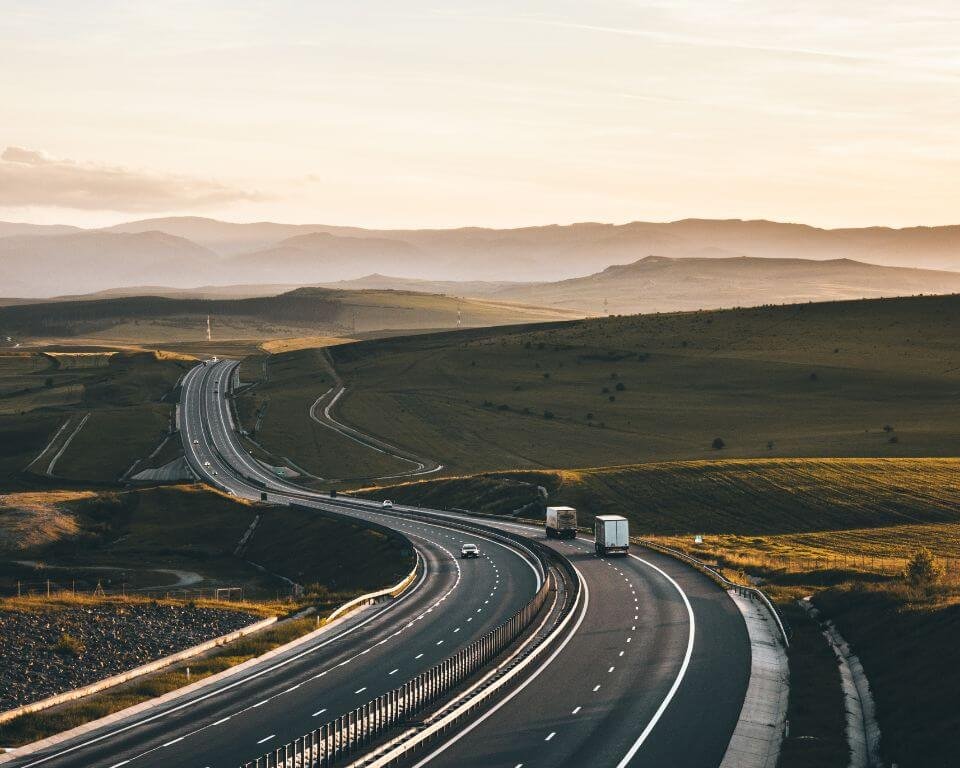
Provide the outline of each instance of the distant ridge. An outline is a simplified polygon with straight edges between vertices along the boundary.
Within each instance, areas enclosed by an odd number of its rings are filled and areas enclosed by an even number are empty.
[[[674,258],[726,259],[732,257],[826,261],[845,259],[877,265],[960,271],[960,225],[939,227],[822,229],[806,225],[765,221],[687,219],[664,223],[636,221],[624,224],[584,223],[501,229],[466,227],[452,229],[378,230],[320,224],[292,225],[272,222],[232,223],[197,217],[172,217],[129,222],[98,230],[0,223],[0,253],[9,283],[36,296],[86,292],[133,285],[160,284],[181,287],[201,285],[328,283],[362,278],[373,273],[438,282],[549,282],[589,276],[615,264],[631,264],[650,254]],[[80,272],[77,256],[82,250],[88,261]],[[92,245],[84,250],[73,237]]]

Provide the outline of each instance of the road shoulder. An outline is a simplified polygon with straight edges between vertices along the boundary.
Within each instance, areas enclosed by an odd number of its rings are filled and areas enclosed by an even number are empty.
[[[776,768],[784,735],[789,693],[789,671],[786,653],[779,636],[779,631],[766,610],[756,601],[730,590],[729,594],[743,615],[750,639],[751,665],[748,688],[736,727],[721,764],[721,768]]]

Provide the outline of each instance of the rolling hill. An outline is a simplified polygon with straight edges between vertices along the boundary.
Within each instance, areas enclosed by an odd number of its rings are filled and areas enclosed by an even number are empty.
[[[446,470],[455,474],[518,468],[562,468],[710,458],[955,456],[960,450],[960,416],[955,406],[960,382],[960,295],[756,307],[748,309],[612,317],[536,326],[487,329],[354,343],[331,348],[331,355],[349,391],[338,405],[340,419],[417,454],[443,457]]]
[[[578,310],[587,313],[628,314],[838,300],[903,295],[960,293],[960,273],[955,272],[879,266],[846,259],[827,260],[755,258],[751,257],[715,258],[675,258],[649,256],[630,264],[613,266],[590,276],[549,283],[509,286],[481,294],[496,298]]]
[[[236,299],[171,298],[159,296],[139,296],[80,301],[61,301],[0,307],[0,335],[9,335],[21,340],[82,338],[137,342],[161,342],[205,339],[207,316],[211,318],[217,338],[268,339],[309,335],[339,336],[400,329],[414,331],[457,327],[458,319],[467,327],[520,323],[575,317],[574,313],[515,304],[402,291],[347,291],[318,288],[301,288],[281,295]]]

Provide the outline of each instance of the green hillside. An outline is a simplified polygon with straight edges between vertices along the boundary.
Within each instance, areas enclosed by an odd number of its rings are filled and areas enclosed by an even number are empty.
[[[521,468],[562,468],[682,459],[744,457],[947,456],[960,454],[960,296],[808,304],[719,311],[603,318],[543,326],[505,328],[364,342],[332,348],[331,354],[349,389],[338,409],[342,417],[357,427],[415,451],[442,458],[452,473]]]

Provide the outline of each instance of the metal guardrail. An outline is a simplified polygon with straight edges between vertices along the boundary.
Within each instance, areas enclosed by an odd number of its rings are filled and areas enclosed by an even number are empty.
[[[710,565],[680,550],[662,545],[656,542],[637,537],[631,537],[631,540],[649,548],[680,559],[691,565],[727,589],[734,589],[741,595],[759,598],[761,602],[767,609],[774,619],[782,636],[785,647],[789,648],[790,644],[788,625],[768,597],[760,588],[748,585],[743,585],[732,581]]]
[[[552,588],[552,577],[548,576],[531,601],[503,623],[449,657],[394,689],[298,738],[252,761],[244,763],[242,768],[329,768],[352,758],[392,728],[423,712],[500,654],[526,630],[543,606]]]
[[[361,595],[343,604],[336,609],[326,618],[325,623],[329,623],[351,610],[361,606],[377,604],[385,597],[396,597],[403,593],[423,570],[425,566],[419,553],[415,551],[416,555],[416,563],[411,572],[403,579],[395,585],[378,591]]]

